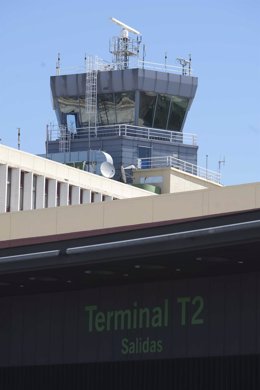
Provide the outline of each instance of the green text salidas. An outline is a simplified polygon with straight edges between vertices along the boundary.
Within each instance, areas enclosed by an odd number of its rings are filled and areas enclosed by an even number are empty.
[[[137,302],[133,302],[132,307],[127,309],[111,310],[107,310],[103,311],[99,309],[97,305],[88,305],[84,307],[87,314],[87,326],[89,333],[94,331],[99,332],[109,331],[126,330],[156,328],[167,327],[169,319],[169,306],[168,299],[165,299],[161,305],[152,307],[139,307]]]

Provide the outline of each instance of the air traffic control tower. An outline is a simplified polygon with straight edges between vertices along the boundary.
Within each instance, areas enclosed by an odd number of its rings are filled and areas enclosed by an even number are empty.
[[[178,58],[179,66],[171,66],[166,63],[166,57],[164,64],[150,63],[145,60],[145,47],[141,44],[142,38],[140,32],[113,18],[111,20],[122,28],[120,35],[113,38],[110,42],[110,51],[113,57],[111,64],[95,57],[85,57],[84,69],[76,73],[71,74],[61,71],[60,60],[58,56],[55,76],[51,76],[51,90],[54,108],[58,122],[57,126],[49,125],[47,129],[46,156],[51,159],[66,163],[84,162],[84,169],[94,172],[98,162],[98,151],[103,151],[105,155],[111,156],[114,171],[110,173],[110,169],[100,173],[117,180],[122,180],[122,168],[133,167],[150,168],[154,157],[157,161],[166,156],[174,157],[174,161],[180,166],[179,161],[197,165],[197,152],[198,148],[195,135],[183,133],[185,121],[196,92],[198,81],[197,77],[192,76],[191,59]],[[126,181],[131,183],[131,174]]]

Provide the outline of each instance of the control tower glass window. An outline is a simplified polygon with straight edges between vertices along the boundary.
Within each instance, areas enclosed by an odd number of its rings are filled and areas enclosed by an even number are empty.
[[[154,116],[154,112],[156,100],[156,93],[152,92],[141,92],[140,95],[140,104],[139,117],[138,124],[139,126],[152,127],[153,123]]]
[[[173,95],[170,107],[169,117],[167,127],[167,129],[175,130],[177,131],[181,130],[187,109],[189,100],[187,98],[183,98],[174,96]]]
[[[121,93],[116,93],[98,94],[98,125],[108,125],[124,123],[133,124],[134,122],[134,113],[135,105],[134,96],[134,92],[119,92]]]
[[[70,131],[74,132],[79,125],[82,121],[81,119],[80,121],[81,115],[81,108],[80,99],[77,97],[59,97],[58,99],[58,103],[60,112],[61,122],[62,124],[67,126],[67,127]]]
[[[181,131],[183,123],[187,109],[189,100],[186,98],[178,97],[165,94],[157,94],[153,92],[146,92],[140,92],[140,105],[138,125],[143,126],[161,129],[164,129],[176,131]]]
[[[134,92],[124,92],[120,93],[115,93],[115,100],[116,116],[117,120],[116,123],[123,123],[134,124],[134,113],[135,105],[134,96]]]
[[[79,101],[79,107],[80,111],[79,118],[79,127],[83,127],[88,125],[89,117],[89,116],[86,111],[86,101],[85,96],[80,96]]]
[[[115,106],[114,99],[114,94],[110,93],[106,93],[108,94],[102,94],[98,95],[98,121],[99,125],[104,125],[115,124],[116,122]]]
[[[78,113],[79,111],[79,99],[77,98],[70,98],[64,97],[60,97],[58,98],[58,102],[60,109],[60,111],[65,114]]]
[[[158,94],[157,97],[156,102],[156,106],[153,126],[154,128],[165,129],[167,128],[167,122],[169,110],[170,105],[171,97],[163,94]]]

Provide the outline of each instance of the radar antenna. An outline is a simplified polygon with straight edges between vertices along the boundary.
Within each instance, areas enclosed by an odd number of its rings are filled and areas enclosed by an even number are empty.
[[[137,35],[141,35],[141,33],[135,29],[118,20],[117,19],[112,17],[111,20],[115,23],[124,28],[122,29],[124,30],[128,30],[126,31],[131,32]]]
[[[110,52],[114,55],[113,61],[116,65],[116,69],[125,69],[129,68],[129,58],[133,56],[139,57],[139,47],[142,40],[141,33],[137,30],[114,18],[111,18],[111,20],[122,28],[120,36],[114,37],[110,43]],[[138,36],[134,38],[129,37],[129,32]]]

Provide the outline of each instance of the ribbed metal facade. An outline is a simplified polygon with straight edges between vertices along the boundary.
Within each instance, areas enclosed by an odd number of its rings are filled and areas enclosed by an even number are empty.
[[[147,361],[122,362],[106,363],[95,363],[76,365],[63,365],[47,366],[0,368],[0,389],[5,390],[89,390],[122,390],[238,390],[260,390],[260,355],[248,355],[246,356],[238,356],[203,358]]]
[[[63,268],[55,267],[55,258],[48,273],[37,271],[37,257],[27,270],[19,268],[22,259],[17,255],[16,261],[12,256],[2,257],[2,270],[0,308],[0,389],[9,390],[74,389],[179,390],[258,390],[260,386],[260,274],[258,257],[259,249],[259,211],[239,215],[240,224],[230,215],[221,217],[217,224],[211,220],[197,221],[201,229],[200,233],[207,231],[211,238],[201,237],[206,251],[192,252],[192,257],[182,255],[180,246],[178,251],[171,251],[163,263],[169,267],[164,271],[170,273],[170,266],[177,260],[192,271],[192,276],[160,279],[158,267],[156,271],[156,280],[150,281],[135,277],[135,281],[119,282],[118,277],[105,286],[104,281],[106,276],[110,277],[115,266],[119,274],[126,275],[123,266],[125,252],[121,246],[119,262],[115,262],[117,247],[110,253],[108,244],[126,242],[122,233],[116,232],[116,240],[107,242],[105,248],[107,261],[99,263],[100,257],[91,257],[91,251],[79,253],[79,249],[85,248],[80,241],[64,242],[68,247],[66,261],[71,281]],[[141,255],[150,253],[143,245],[136,256],[133,245],[127,248],[135,254],[133,261],[127,255],[127,270],[134,269],[133,275],[146,266],[159,265],[159,256],[155,263],[145,262]],[[193,222],[187,222],[186,230],[182,234],[186,251],[189,244],[199,246],[198,234],[190,236],[192,226],[194,234],[199,232],[198,226]],[[157,237],[164,237],[163,232],[171,226],[156,226]],[[77,269],[77,255],[88,264]],[[164,243],[158,254],[161,258],[167,248],[166,242],[159,241]],[[95,274],[99,276],[91,288],[89,278]],[[137,237],[147,238],[145,231],[140,230]],[[221,230],[226,239],[221,250]],[[53,249],[59,246],[57,242],[44,249]],[[60,279],[66,281],[61,288],[58,284]],[[250,217],[255,217],[254,221],[246,221]],[[179,242],[173,239],[174,248]],[[211,240],[215,234],[215,239],[213,247]],[[43,267],[45,257],[39,265]],[[209,230],[204,227],[210,222]],[[238,242],[245,240],[244,246]],[[143,276],[150,270],[148,266]],[[50,287],[42,289],[47,283]],[[177,271],[177,262],[173,269]],[[69,256],[74,264],[69,263]]]
[[[180,281],[136,284],[114,287],[104,287],[75,291],[7,297],[0,298],[1,325],[0,330],[0,366],[22,366],[84,363],[112,361],[155,360],[161,359],[243,355],[260,354],[259,328],[260,320],[260,273],[247,274],[204,278],[185,279]],[[42,284],[46,278],[28,281],[32,283]]]

